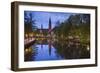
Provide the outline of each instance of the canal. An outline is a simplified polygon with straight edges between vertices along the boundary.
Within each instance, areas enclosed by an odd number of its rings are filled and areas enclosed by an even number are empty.
[[[90,51],[87,46],[88,45],[82,45],[84,44],[80,45],[74,45],[76,44],[69,45],[69,42],[67,42],[67,43],[63,41],[64,42],[60,41],[56,41],[49,39],[50,40],[44,39],[42,40],[38,40],[34,43],[28,47],[25,47],[24,56],[24,61],[27,61],[25,62],[30,61],[44,61],[53,60],[57,60],[72,59],[83,59],[90,58]]]

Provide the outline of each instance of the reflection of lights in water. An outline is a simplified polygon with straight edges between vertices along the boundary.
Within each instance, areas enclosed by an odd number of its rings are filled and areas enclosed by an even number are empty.
[[[87,48],[88,52],[90,49],[88,45]]]
[[[32,49],[30,48],[26,48],[25,51],[26,53],[31,52],[32,52]]]
[[[28,49],[25,49],[25,52],[28,52]]]

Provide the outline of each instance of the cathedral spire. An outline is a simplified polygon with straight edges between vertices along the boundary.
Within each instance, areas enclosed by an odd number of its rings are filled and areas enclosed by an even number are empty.
[[[42,23],[41,26],[40,33],[42,33],[43,27]]]
[[[43,25],[41,23],[41,29],[43,29]]]
[[[52,27],[51,24],[51,18],[49,18],[49,29],[50,31]]]
[[[51,18],[49,18],[49,22],[48,27],[49,25],[48,29],[48,33],[51,34],[52,28]]]

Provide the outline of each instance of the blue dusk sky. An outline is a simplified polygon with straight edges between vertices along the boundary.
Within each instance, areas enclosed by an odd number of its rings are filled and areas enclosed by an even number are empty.
[[[50,17],[51,19],[52,28],[54,28],[56,24],[57,20],[58,21],[62,22],[68,19],[70,15],[74,14],[72,13],[66,13],[62,12],[64,13],[60,12],[44,12],[40,11],[42,12],[38,11],[23,11],[28,14],[32,13],[32,19],[35,20],[35,25],[39,28],[41,28],[41,24],[42,25],[44,29],[48,29],[49,19]]]

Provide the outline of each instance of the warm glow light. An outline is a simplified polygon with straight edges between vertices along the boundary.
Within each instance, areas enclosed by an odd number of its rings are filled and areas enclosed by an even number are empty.
[[[26,48],[25,51],[27,53],[32,51],[32,49],[30,48]]]
[[[25,34],[26,39],[28,36],[28,34]]]
[[[34,35],[31,33],[28,35],[31,37]]]
[[[88,52],[90,49],[88,45],[87,48]]]

